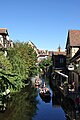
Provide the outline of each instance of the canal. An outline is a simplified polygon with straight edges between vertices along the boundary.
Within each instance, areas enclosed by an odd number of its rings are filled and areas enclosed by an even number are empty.
[[[46,79],[44,80],[43,78],[43,83],[45,80],[46,84],[46,85],[49,89],[51,93],[51,99],[49,100],[45,100],[40,97],[39,92],[39,88],[37,88],[37,94],[38,92],[36,99],[37,100],[40,102],[37,104],[37,108],[36,115],[33,115],[35,116],[31,119],[34,120],[50,120],[48,119],[53,120],[80,120],[80,113],[76,113],[75,107],[73,102],[72,100],[67,98],[63,96],[61,92],[56,88],[54,87],[52,83],[53,81]]]
[[[51,98],[49,100],[45,100],[40,97],[39,92],[39,88],[35,88],[31,86],[28,86],[19,93],[13,94],[11,99],[10,100],[9,102],[8,100],[7,106],[7,110],[4,112],[0,112],[0,120],[72,120],[76,119],[74,120],[79,120],[79,115],[77,114],[76,113],[73,106],[72,106],[71,102],[63,97],[57,89],[53,87],[51,83],[50,84],[49,80],[45,80],[47,86],[50,90],[51,94]],[[70,115],[70,119],[69,117]]]
[[[60,104],[60,97],[58,93],[58,96],[55,96],[59,98],[56,100],[56,98],[54,96],[55,93],[54,92],[50,87],[49,82],[47,81],[45,81],[47,85],[46,85],[49,89],[51,93],[51,99],[49,100],[45,100],[40,97],[39,92],[39,88],[37,88],[37,90],[38,94],[36,98],[39,102],[37,105],[37,109],[36,114],[32,119],[33,120],[66,120],[65,113]]]
[[[64,111],[63,110],[61,106],[55,106],[57,105],[53,106],[52,103],[52,99],[50,103],[45,103],[44,100],[43,102],[39,96],[36,98],[39,100],[39,104],[37,105],[38,109],[36,114],[32,120],[50,120],[48,119],[53,120],[53,119],[56,120],[66,120]]]

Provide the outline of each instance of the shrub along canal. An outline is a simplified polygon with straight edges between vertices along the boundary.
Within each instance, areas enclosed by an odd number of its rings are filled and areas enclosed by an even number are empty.
[[[23,89],[22,89],[20,93],[15,93],[17,94],[12,95],[12,97],[9,102],[8,100],[7,106],[7,110],[4,112],[0,112],[0,120],[69,120],[69,118],[66,118],[67,114],[66,116],[67,112],[66,112],[67,110],[70,115],[70,116],[72,119],[76,116],[72,107],[68,101],[66,102],[62,96],[61,96],[59,91],[57,89],[53,89],[53,87],[54,86],[50,85],[49,81],[45,81],[47,85],[47,86],[50,90],[51,94],[51,99],[47,100],[42,99],[39,94],[39,88],[35,88],[31,86],[27,86]],[[77,118],[76,120],[78,120]]]

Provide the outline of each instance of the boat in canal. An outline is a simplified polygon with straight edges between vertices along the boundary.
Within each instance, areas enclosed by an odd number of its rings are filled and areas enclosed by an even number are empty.
[[[51,101],[51,97],[50,92],[45,92],[47,93],[39,93],[39,94],[41,98],[45,103],[49,103]]]
[[[35,86],[40,86],[42,82],[43,81],[39,78],[36,78],[35,81]]]
[[[50,102],[51,98],[51,94],[49,88],[46,87],[45,82],[44,83],[40,89],[40,90],[39,94],[42,100],[46,102]]]

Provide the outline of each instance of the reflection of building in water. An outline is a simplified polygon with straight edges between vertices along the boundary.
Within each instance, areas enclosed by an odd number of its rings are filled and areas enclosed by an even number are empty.
[[[71,119],[69,120],[80,120],[80,116],[79,113],[80,115],[79,110],[78,112],[75,108],[75,105],[73,101],[70,99],[65,97],[62,101],[61,104],[62,107],[66,114],[66,118],[67,116]]]
[[[57,107],[61,106],[61,96],[59,92],[55,91],[52,96],[52,105]]]
[[[75,104],[72,99],[62,96],[62,94],[59,94],[61,93],[57,90],[55,91],[54,92],[52,96],[52,106],[55,107],[60,107],[64,110],[66,119],[69,120],[70,117],[70,120],[76,119],[75,120],[80,120],[80,119],[79,112],[77,115],[77,110],[75,108]],[[78,119],[78,118],[79,118],[79,119]]]

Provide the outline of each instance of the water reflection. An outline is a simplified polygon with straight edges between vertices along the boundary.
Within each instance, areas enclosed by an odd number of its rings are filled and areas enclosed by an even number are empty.
[[[55,106],[61,106],[61,97],[60,93],[56,90],[57,91],[54,91],[52,98],[52,105]]]
[[[28,86],[19,93],[17,93],[13,95],[12,94],[12,99],[7,105],[7,109],[4,113],[0,113],[0,120],[71,120],[75,119],[76,120],[80,120],[79,115],[80,117],[79,113],[77,113],[73,104],[72,105],[72,101],[67,98],[62,96],[58,90],[52,86],[53,85],[48,82],[50,81],[48,81],[46,82],[49,88],[51,93],[51,97],[48,99],[43,99],[39,94],[39,89],[37,88],[33,88],[35,87]]]
[[[72,100],[72,99],[67,98],[69,97],[64,97],[57,88],[54,88],[53,92],[52,101],[53,108],[54,106],[58,107],[62,107],[63,111],[64,111],[66,120],[80,120],[80,112],[75,109],[75,105],[73,101]],[[50,84],[52,90],[52,88],[53,88]]]
[[[48,119],[53,120],[66,120],[65,114],[62,108],[59,100],[60,100],[62,99],[58,99],[62,97],[58,95],[60,94],[57,93],[57,91],[55,92],[50,88],[49,84],[49,80],[48,80],[46,81],[45,81],[47,86],[50,90],[51,95],[49,99],[43,99],[40,95],[39,93],[36,99],[39,100],[39,104],[37,104],[37,109],[38,107],[36,114],[32,119],[33,120],[50,120]],[[39,90],[39,89],[40,88],[36,89]]]
[[[75,108],[75,106],[72,100],[65,97],[62,101],[61,104],[61,105],[64,110],[66,114],[66,116],[69,116],[71,120],[80,120],[80,115],[79,110],[78,112]]]
[[[33,118],[32,120],[50,120],[48,119],[53,120],[66,120],[64,112],[62,108],[60,107],[62,106],[52,106],[52,98],[50,102],[46,103],[40,98],[39,94],[38,93],[37,100],[39,100],[39,104],[37,104],[37,109],[38,107],[36,114]]]
[[[0,112],[4,112],[6,109],[6,99],[4,95],[0,95]]]
[[[36,98],[36,93],[35,95],[36,91],[34,88],[33,88],[29,86],[27,87],[20,92],[21,93],[15,93],[17,94],[13,95],[12,99],[7,105],[7,111],[6,109],[5,113],[0,113],[0,119],[3,120],[31,120],[34,115],[35,113],[36,115],[37,106],[36,108],[37,102],[35,98]]]
[[[41,94],[39,94],[41,99],[46,103],[50,103],[51,99],[51,96],[46,96],[48,97],[44,96],[41,96]]]

